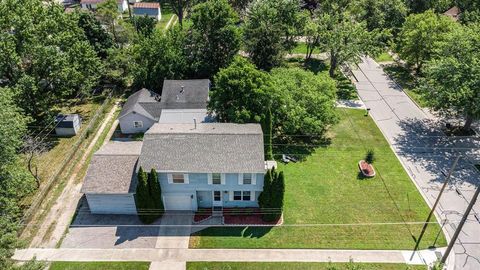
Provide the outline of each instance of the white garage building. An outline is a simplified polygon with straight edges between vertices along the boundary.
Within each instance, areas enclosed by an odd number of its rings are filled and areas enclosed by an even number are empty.
[[[109,142],[96,152],[93,156],[87,172],[81,192],[85,194],[91,213],[96,214],[136,214],[135,198],[134,198],[136,186],[136,166],[141,150],[142,142]]]

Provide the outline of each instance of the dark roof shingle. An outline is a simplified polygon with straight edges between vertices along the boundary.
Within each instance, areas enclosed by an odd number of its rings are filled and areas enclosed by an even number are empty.
[[[210,86],[210,80],[206,79],[198,79],[196,80],[164,80],[162,91],[161,101],[163,109],[204,109],[207,107],[209,90]]]

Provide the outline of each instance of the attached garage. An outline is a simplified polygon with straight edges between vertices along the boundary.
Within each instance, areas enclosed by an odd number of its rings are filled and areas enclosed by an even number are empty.
[[[192,199],[190,194],[186,195],[187,194],[168,194],[168,193],[163,196],[163,200],[165,208],[165,210],[169,211],[172,210],[190,210],[188,211],[196,210],[194,208],[193,202],[194,200]]]
[[[117,194],[119,195],[111,194],[86,194],[86,196],[91,213],[96,214],[136,214],[136,207],[134,198],[134,194]]]
[[[136,214],[136,208],[134,196],[136,187],[136,177],[135,173],[142,142],[110,142],[97,151],[93,156],[85,177],[81,192],[85,194],[91,213],[96,214]]]

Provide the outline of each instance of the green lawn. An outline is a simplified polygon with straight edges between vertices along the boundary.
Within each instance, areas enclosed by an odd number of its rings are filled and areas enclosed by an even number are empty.
[[[339,109],[340,122],[331,129],[330,135],[331,141],[330,145],[317,148],[305,161],[286,165],[280,164],[279,169],[284,171],[286,179],[284,226],[270,228],[260,227],[209,228],[192,236],[189,243],[192,248],[322,248],[347,249],[412,249],[415,244],[414,238],[421,230],[422,224],[407,224],[403,222],[422,222],[428,214],[429,208],[406,173],[379,130],[370,117],[364,117],[364,110]],[[373,164],[377,171],[377,176],[371,179],[362,179],[358,177],[358,161],[364,157],[369,148],[375,151],[377,161]],[[430,247],[441,228],[435,223],[428,227],[420,248]],[[440,233],[436,246],[446,246],[444,235]],[[300,153],[300,148],[287,153]]]
[[[427,103],[426,99],[417,89],[417,85],[415,76],[411,74],[411,71],[405,67],[401,66],[397,64],[393,64],[384,66],[384,70],[386,74],[387,74],[397,82],[410,97],[412,99],[421,107],[427,107]]]
[[[157,23],[157,27],[163,30],[164,29],[165,29],[168,23],[173,16],[176,16],[171,8],[170,3],[169,3],[165,1],[161,5],[162,8],[161,13],[162,13],[161,20]],[[175,19],[173,19],[172,23],[169,27],[173,26],[173,23]]]
[[[53,262],[50,266],[49,270],[149,270],[150,262]]]
[[[384,62],[390,62],[394,61],[393,57],[387,52],[384,52],[375,57],[375,61],[379,63]]]
[[[307,52],[307,47],[306,43],[302,42],[298,42],[297,46],[294,48],[293,49],[290,53],[299,54],[306,54]],[[319,48],[315,49],[313,53],[316,54],[317,54],[321,53],[319,49],[317,49]]]
[[[358,270],[426,270],[427,266],[408,266],[404,264],[382,264],[360,263],[304,263],[282,262],[187,262],[187,270],[315,270]]]

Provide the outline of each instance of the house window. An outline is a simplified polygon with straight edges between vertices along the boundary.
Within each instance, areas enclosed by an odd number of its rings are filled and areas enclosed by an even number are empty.
[[[221,183],[221,174],[219,173],[213,173],[212,176],[212,184],[216,185],[220,185]]]
[[[243,201],[250,201],[251,197],[251,192],[249,191],[243,191]]]
[[[243,174],[243,183],[244,185],[248,185],[252,184],[252,174],[250,173],[247,173]]]
[[[233,200],[236,201],[241,201],[242,199],[242,192],[240,191],[234,191],[234,193]]]
[[[214,201],[221,201],[221,192],[219,191],[214,191]]]
[[[135,121],[133,122],[134,128],[142,128],[143,126],[143,122],[141,121]]]
[[[184,174],[172,174],[172,177],[173,183],[181,184],[185,183],[184,176]]]

